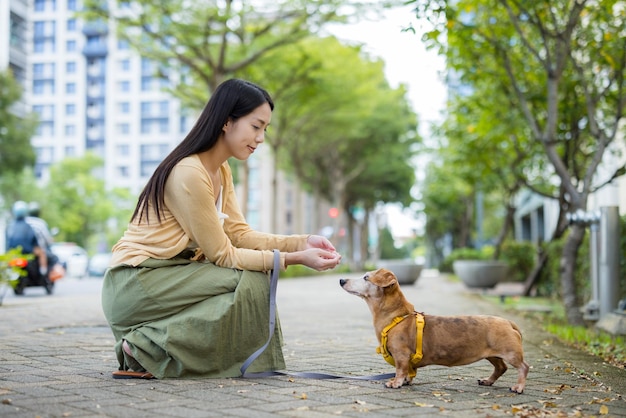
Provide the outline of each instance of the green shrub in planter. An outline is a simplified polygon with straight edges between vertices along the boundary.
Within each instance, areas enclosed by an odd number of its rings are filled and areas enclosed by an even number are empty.
[[[459,260],[489,260],[493,258],[494,248],[490,246],[486,246],[481,249],[469,248],[467,247],[454,249],[443,261],[439,267],[439,272],[450,273],[454,272],[452,266],[454,261]]]
[[[528,241],[507,241],[502,245],[500,260],[507,262],[509,266],[509,276],[508,280],[512,281],[521,282],[525,281],[528,276],[532,271],[536,263],[537,249],[536,245]]]

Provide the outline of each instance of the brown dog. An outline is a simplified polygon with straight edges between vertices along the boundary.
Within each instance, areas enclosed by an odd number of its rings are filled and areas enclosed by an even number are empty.
[[[416,368],[432,365],[457,366],[470,364],[485,358],[495,367],[490,377],[478,381],[479,385],[491,386],[507,369],[506,361],[518,370],[517,384],[510,388],[513,393],[523,393],[529,366],[524,360],[521,332],[516,324],[505,319],[493,316],[443,316],[423,315],[424,320],[421,351],[422,358],[415,358],[416,348],[417,327],[414,306],[405,299],[395,276],[391,271],[384,269],[366,273],[361,279],[341,279],[340,284],[344,290],[364,299],[371,311],[376,334],[381,344],[381,334],[385,331],[387,342],[386,347],[378,347],[384,354],[386,350],[392,356],[386,359],[396,367],[396,376],[385,384],[389,388],[398,388],[405,384],[411,384]],[[397,318],[405,318],[389,329],[385,329]]]

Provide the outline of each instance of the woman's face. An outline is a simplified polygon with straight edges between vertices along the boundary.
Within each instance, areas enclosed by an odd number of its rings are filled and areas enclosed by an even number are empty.
[[[264,103],[255,109],[249,114],[235,121],[229,120],[223,129],[224,133],[224,141],[231,155],[239,160],[246,160],[264,140],[265,131],[270,122],[272,113],[271,109],[268,103]]]

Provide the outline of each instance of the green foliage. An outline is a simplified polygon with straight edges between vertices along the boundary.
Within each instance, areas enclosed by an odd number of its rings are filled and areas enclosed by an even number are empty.
[[[339,266],[332,270],[324,272],[319,272],[315,270],[302,265],[293,265],[288,267],[286,271],[280,273],[280,278],[283,279],[300,277],[319,276],[331,274],[337,274],[348,273],[352,271],[348,265],[340,264]]]
[[[126,226],[133,208],[132,203],[133,199],[126,190],[117,189],[106,191],[103,180],[97,175],[97,171],[103,166],[103,161],[98,157],[92,154],[87,154],[81,158],[68,158],[52,166],[50,170],[50,180],[48,186],[40,197],[41,215],[48,223],[50,227],[55,227],[59,228],[59,234],[54,238],[58,241],[72,241],[84,247],[94,246],[98,242],[104,240],[109,248],[114,239],[117,240]],[[116,221],[116,230],[110,231],[108,225],[112,219]]]
[[[561,323],[549,323],[544,326],[546,330],[553,334],[566,343],[600,357],[612,364],[622,367],[626,364],[626,338],[619,336],[614,336],[606,332],[596,329],[592,329],[582,326],[573,326]]]
[[[26,273],[23,269],[11,265],[11,262],[17,258],[24,258],[27,260],[32,260],[34,256],[30,254],[23,255],[20,247],[9,251],[3,254],[0,254],[0,286],[5,285],[12,286],[17,278],[21,275],[25,275]],[[0,294],[0,303],[1,305],[3,295]]]
[[[266,55],[255,70],[275,96],[277,102],[268,139],[278,156],[282,168],[294,173],[303,185],[337,206],[344,208],[355,206],[371,208],[379,201],[409,204],[411,200],[410,191],[415,179],[414,168],[411,162],[414,144],[418,142],[416,117],[407,100],[405,87],[391,88],[386,81],[382,62],[367,57],[360,48],[342,45],[337,39],[331,37],[320,39],[311,38]],[[291,67],[278,69],[275,62],[290,63]],[[275,78],[277,73],[287,72],[280,78]]]
[[[565,343],[579,349],[600,357],[612,364],[622,368],[626,363],[626,339],[622,336],[615,336],[594,327],[568,325],[566,316],[562,305],[553,298],[535,297],[512,297],[506,298],[503,305],[499,297],[484,297],[491,302],[503,307],[508,310],[512,310],[517,314],[521,314],[536,322],[541,327],[552,334]],[[537,310],[536,307],[542,307],[546,310]]]
[[[532,243],[526,242],[508,241],[503,244],[500,256],[500,260],[506,262],[509,266],[509,279],[512,281],[524,281],[535,266],[536,247]],[[494,256],[494,247],[490,246],[485,246],[480,249],[464,247],[453,250],[450,255],[445,258],[439,267],[439,271],[450,273],[453,271],[452,266],[454,261],[459,260],[491,260]]]
[[[389,228],[385,228],[380,231],[379,241],[380,251],[380,259],[404,259],[409,257],[410,253],[406,247],[401,247],[399,248],[395,246],[394,239]]]
[[[19,173],[26,167],[34,165],[35,159],[35,154],[30,142],[37,126],[35,117],[31,114],[20,114],[21,107],[22,89],[9,71],[0,72],[0,178],[11,173]],[[2,184],[6,184],[3,180]]]
[[[526,279],[533,269],[536,261],[537,249],[535,245],[527,241],[508,241],[503,244],[501,252],[500,259],[509,265],[509,280],[522,282],[526,280]]]
[[[543,249],[547,254],[547,262],[541,272],[539,280],[536,287],[537,295],[557,298],[562,297],[561,286],[561,278],[560,269],[563,247],[567,238],[568,232],[561,238],[545,244]],[[591,292],[590,260],[588,234],[587,234],[579,250],[574,271],[579,300],[586,301],[590,298]]]
[[[490,246],[485,246],[480,249],[466,247],[454,249],[442,262],[439,267],[440,272],[451,273],[454,272],[452,266],[454,261],[459,260],[493,260],[494,248]]]

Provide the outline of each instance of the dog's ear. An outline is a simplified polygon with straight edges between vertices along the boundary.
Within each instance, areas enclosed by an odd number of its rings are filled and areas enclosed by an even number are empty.
[[[374,275],[370,277],[370,281],[379,287],[384,288],[389,287],[397,283],[397,280],[393,272],[383,268],[377,270]]]

